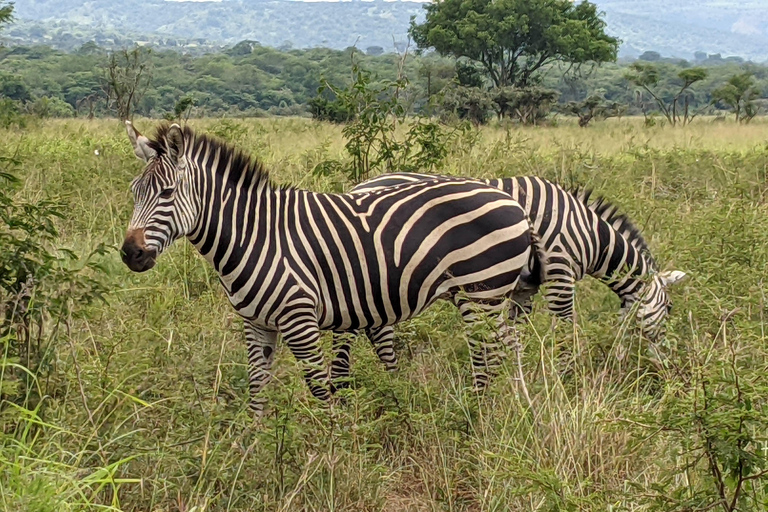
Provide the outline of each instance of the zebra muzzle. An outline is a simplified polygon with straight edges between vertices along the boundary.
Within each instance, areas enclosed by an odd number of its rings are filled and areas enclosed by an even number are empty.
[[[143,229],[137,229],[133,230],[129,230],[121,248],[121,255],[123,263],[131,270],[135,272],[143,272],[152,268],[155,264],[157,255],[157,251],[146,246]]]

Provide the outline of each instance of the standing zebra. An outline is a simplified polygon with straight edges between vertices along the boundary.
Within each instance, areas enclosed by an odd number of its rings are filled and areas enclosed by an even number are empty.
[[[502,315],[505,298],[528,281],[536,286],[530,225],[520,205],[503,192],[474,181],[443,179],[423,180],[364,194],[323,194],[272,185],[260,163],[225,144],[177,125],[161,125],[152,141],[138,133],[129,121],[125,124],[136,156],[148,163],[144,172],[131,183],[135,206],[122,249],[124,263],[136,273],[152,269],[158,256],[179,237],[186,236],[218,273],[229,300],[244,320],[248,350],[251,409],[259,416],[265,404],[257,395],[267,382],[279,333],[302,368],[312,395],[324,401],[331,391],[318,342],[321,330],[345,331],[361,329],[376,341],[375,331],[418,314],[439,298],[450,298],[460,309],[467,324],[476,320],[478,312]],[[469,338],[476,387],[483,388],[488,380],[487,370],[498,362],[497,348],[510,331],[500,328],[496,340],[487,345]]]
[[[568,191],[558,185],[539,177],[516,177],[509,178],[471,181],[483,183],[506,192],[523,207],[532,224],[534,235],[543,248],[545,296],[549,311],[561,318],[572,319],[574,302],[575,282],[588,274],[607,284],[621,299],[622,317],[634,311],[643,335],[655,341],[664,335],[666,321],[672,307],[667,288],[686,277],[683,271],[659,271],[639,230],[613,205],[602,198],[590,199],[590,190]],[[376,177],[355,187],[351,193],[366,194],[387,187],[417,183],[422,180],[446,179],[453,180],[457,178],[414,173],[391,173]],[[377,346],[377,351],[394,357],[393,341],[394,333],[392,326],[371,330],[369,337]],[[530,312],[533,293],[526,290],[513,296],[515,305],[510,312],[514,321],[521,312]],[[346,360],[334,364],[349,368],[349,342],[341,345],[338,355]]]

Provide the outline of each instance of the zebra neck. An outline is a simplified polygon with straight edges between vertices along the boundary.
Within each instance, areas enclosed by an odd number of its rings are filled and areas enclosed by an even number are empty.
[[[201,200],[197,224],[188,238],[206,260],[212,264],[219,274],[226,289],[230,291],[233,283],[247,268],[248,272],[256,272],[265,265],[270,265],[280,257],[280,246],[276,228],[282,223],[285,191],[274,188],[265,177],[256,176],[249,180],[245,174],[241,174],[239,180],[228,180],[226,175],[215,173],[206,176],[198,185]],[[257,261],[258,269],[253,267]]]
[[[648,277],[655,267],[649,255],[640,250],[615,231],[613,231],[610,237],[601,237],[597,253],[597,260],[592,267],[591,275],[603,282],[615,292],[623,302],[636,300],[642,293],[647,282]]]

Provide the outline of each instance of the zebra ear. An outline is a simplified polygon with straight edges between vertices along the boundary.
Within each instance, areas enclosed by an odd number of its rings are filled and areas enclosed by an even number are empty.
[[[126,120],[125,122],[126,130],[133,147],[136,157],[146,162],[147,162],[157,154],[149,145],[150,142],[148,138],[139,133],[135,128],[130,121]]]
[[[184,145],[183,134],[181,128],[178,124],[174,123],[168,130],[166,138],[167,142],[168,154],[173,161],[177,163],[184,152]]]
[[[671,271],[664,271],[659,273],[659,277],[661,281],[665,288],[675,284],[679,282],[684,279],[687,275],[685,272],[676,270]]]

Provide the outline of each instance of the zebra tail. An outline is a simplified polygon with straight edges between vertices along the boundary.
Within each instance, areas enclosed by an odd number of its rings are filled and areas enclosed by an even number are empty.
[[[528,263],[521,275],[521,280],[525,288],[529,287],[537,289],[544,283],[546,274],[547,260],[546,252],[540,237],[532,228],[530,232],[531,242],[531,249]]]

